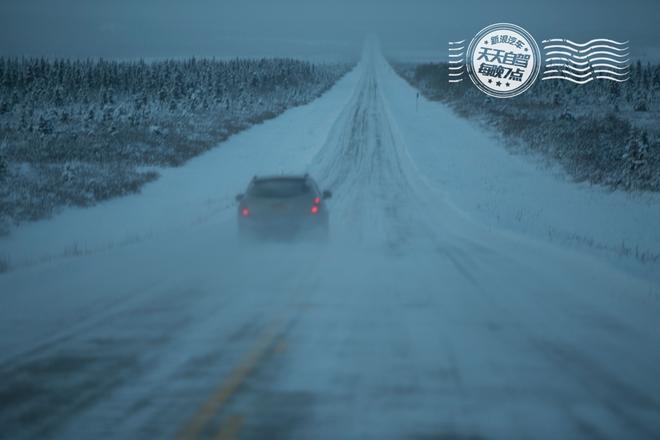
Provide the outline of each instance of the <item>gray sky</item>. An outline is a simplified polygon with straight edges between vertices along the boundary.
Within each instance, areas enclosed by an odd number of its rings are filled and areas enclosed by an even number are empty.
[[[632,48],[639,54],[660,46],[660,32],[657,21],[660,16],[660,0],[588,0],[580,2],[573,0],[534,1],[516,0],[408,0],[86,0],[0,0],[0,54],[60,57],[150,58],[195,56],[288,56],[326,58],[356,54],[365,34],[378,33],[386,53],[445,56],[447,40],[470,38],[482,27],[500,21],[513,22],[526,28],[535,38],[564,37],[580,40],[601,37],[630,40]]]

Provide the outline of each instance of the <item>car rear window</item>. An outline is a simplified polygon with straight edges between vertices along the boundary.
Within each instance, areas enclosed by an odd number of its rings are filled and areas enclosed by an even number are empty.
[[[281,198],[294,197],[309,194],[312,190],[310,185],[304,179],[273,179],[271,180],[266,180],[256,181],[252,186],[248,193],[248,196],[260,198]]]

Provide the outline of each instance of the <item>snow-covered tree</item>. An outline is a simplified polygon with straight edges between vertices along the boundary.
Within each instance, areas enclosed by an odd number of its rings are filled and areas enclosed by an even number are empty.
[[[42,135],[49,135],[53,133],[53,125],[51,120],[46,116],[45,117],[42,113],[39,118],[38,127],[37,126],[38,132]]]
[[[7,144],[6,140],[3,140],[0,144],[0,180],[3,180],[8,171],[8,161],[6,153],[7,148]]]
[[[637,128],[633,128],[626,143],[625,152],[622,157],[624,164],[624,174],[626,187],[631,188],[638,187],[640,183],[645,182],[650,176],[649,171],[649,147],[648,132]]]

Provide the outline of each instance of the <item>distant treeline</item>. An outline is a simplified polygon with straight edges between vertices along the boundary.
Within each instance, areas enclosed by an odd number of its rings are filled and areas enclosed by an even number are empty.
[[[581,85],[562,80],[537,81],[533,87],[521,95],[506,99],[491,98],[479,91],[466,76],[460,83],[448,83],[448,67],[446,63],[423,64],[419,65],[392,63],[399,74],[420,90],[428,98],[445,102],[461,115],[483,120],[516,144],[521,144],[558,162],[578,181],[586,181],[620,189],[660,191],[660,65],[637,63],[630,66],[630,80],[623,82],[597,80]]]
[[[157,177],[156,172],[139,170],[140,166],[151,165],[170,166],[182,163],[246,127],[277,115],[288,108],[309,102],[331,87],[351,66],[347,64],[318,64],[292,59],[242,59],[226,60],[204,59],[170,60],[154,62],[135,61],[127,62],[96,60],[53,60],[26,58],[0,58],[0,233],[4,224],[43,217],[60,205],[90,205],[99,200],[138,190],[143,183]]]
[[[49,129],[37,123],[43,119],[67,123],[72,118],[87,121],[101,120],[124,116],[135,124],[148,121],[151,113],[207,112],[212,109],[234,113],[241,110],[249,111],[260,105],[264,111],[277,111],[294,103],[300,103],[328,87],[346,70],[346,66],[328,65],[315,65],[308,62],[290,59],[233,60],[225,61],[193,58],[185,61],[164,61],[149,63],[144,62],[86,61],[0,58],[0,114],[11,113],[18,118],[19,124],[10,128],[26,131]]]

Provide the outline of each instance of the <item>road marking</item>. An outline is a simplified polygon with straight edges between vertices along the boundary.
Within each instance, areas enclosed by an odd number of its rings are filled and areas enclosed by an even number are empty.
[[[243,423],[244,417],[241,415],[233,415],[227,419],[227,420],[222,426],[219,431],[216,437],[216,440],[231,440],[235,438],[241,427]]]
[[[199,409],[193,416],[189,422],[176,438],[183,440],[197,439],[207,426],[210,421],[222,408],[264,358],[272,351],[281,335],[283,328],[282,322],[277,322],[268,327],[255,349],[239,363],[238,367],[234,369],[227,379],[221,383],[210,397]]]
[[[278,343],[277,344],[274,349],[276,353],[283,353],[287,348],[287,344],[285,340],[281,338],[280,338]]]

